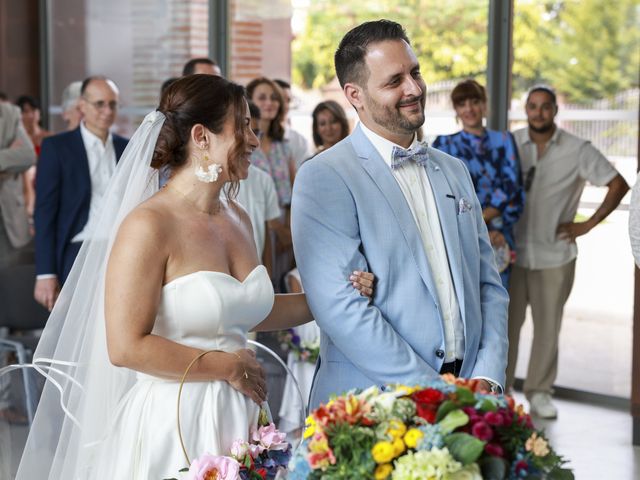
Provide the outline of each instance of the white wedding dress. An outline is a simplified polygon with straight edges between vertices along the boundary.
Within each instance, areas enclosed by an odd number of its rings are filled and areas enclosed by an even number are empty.
[[[274,298],[273,289],[265,267],[259,265],[242,281],[222,272],[198,271],[175,279],[163,287],[159,312],[152,333],[198,349],[232,351],[246,347],[246,333],[264,319],[272,309]],[[187,466],[180,444],[177,430],[176,407],[179,383],[138,373],[136,383],[122,400],[106,438],[99,448],[100,453],[92,479],[127,480],[160,480],[173,477],[180,478],[179,470]],[[191,460],[205,453],[228,455],[234,439],[248,439],[250,428],[257,425],[259,407],[251,400],[223,381],[186,382],[182,392],[180,414],[184,443]]]

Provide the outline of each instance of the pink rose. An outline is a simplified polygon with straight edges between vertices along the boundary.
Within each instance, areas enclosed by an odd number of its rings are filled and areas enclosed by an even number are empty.
[[[249,444],[245,441],[241,439],[236,439],[233,443],[230,450],[233,457],[238,461],[242,461],[249,452]]]
[[[273,423],[268,424],[270,425],[260,427],[257,431],[255,429],[252,433],[252,440],[269,450],[286,450],[290,446],[286,441],[286,434],[278,431]]]
[[[493,438],[493,432],[490,426],[483,421],[479,421],[472,426],[472,435],[480,440],[488,442]]]
[[[211,454],[205,454],[200,457],[192,461],[185,480],[205,480],[211,478],[222,480],[236,480],[239,474],[240,464],[234,459],[230,457],[210,455]]]

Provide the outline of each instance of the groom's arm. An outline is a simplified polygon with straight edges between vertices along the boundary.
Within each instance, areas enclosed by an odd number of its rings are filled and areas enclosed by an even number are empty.
[[[437,372],[416,354],[408,343],[393,328],[377,307],[370,304],[369,299],[360,296],[345,279],[355,270],[368,270],[367,261],[363,254],[358,223],[356,205],[349,189],[342,178],[320,157],[304,165],[299,172],[294,187],[292,205],[292,227],[295,255],[310,308],[318,325],[347,359],[362,373],[379,384],[410,381],[438,376]]]
[[[470,175],[464,168],[470,192],[469,198],[474,202],[473,209],[477,226],[480,255],[480,283],[479,288],[481,307],[481,335],[479,348],[471,377],[478,377],[492,380],[504,387],[507,361],[508,347],[507,318],[508,312],[508,294],[502,285],[501,279],[495,265],[494,252],[489,239],[486,225],[482,216],[482,209],[475,193]]]

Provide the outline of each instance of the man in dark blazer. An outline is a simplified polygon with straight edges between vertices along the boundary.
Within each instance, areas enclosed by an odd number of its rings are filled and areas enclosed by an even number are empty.
[[[104,77],[92,76],[83,81],[78,107],[82,113],[83,120],[77,129],[46,138],[43,142],[36,180],[36,203],[34,216],[36,235],[36,269],[37,277],[34,292],[35,299],[51,311],[61,287],[68,275],[82,243],[90,234],[98,215],[102,199],[117,162],[126,146],[128,140],[109,132],[116,117],[118,105],[118,90],[114,82]]]

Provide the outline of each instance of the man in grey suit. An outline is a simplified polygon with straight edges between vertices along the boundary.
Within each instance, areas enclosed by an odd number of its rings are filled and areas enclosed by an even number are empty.
[[[435,378],[442,373],[478,378],[486,390],[499,391],[504,382],[507,357],[507,293],[502,287],[482,214],[469,173],[461,161],[417,141],[416,133],[423,123],[426,86],[415,55],[401,25],[387,20],[363,23],[346,34],[335,54],[336,72],[345,95],[356,111],[361,122],[349,137],[303,165],[295,180],[292,204],[292,229],[295,254],[309,305],[322,332],[320,354],[311,393],[310,407],[326,402],[331,394],[378,384],[419,382]],[[357,269],[373,271],[378,279],[372,303],[357,294],[349,285],[337,280]]]
[[[20,109],[3,101],[0,105],[0,268],[33,261],[26,247],[29,243],[31,238],[29,231],[28,217],[24,199],[22,173],[35,164],[36,156],[33,146],[22,124]],[[9,408],[9,386],[6,381],[0,381],[0,420],[17,421],[23,420],[21,415]],[[0,367],[4,362],[4,357],[0,362]]]

